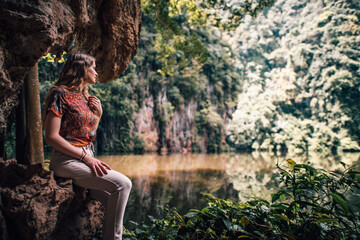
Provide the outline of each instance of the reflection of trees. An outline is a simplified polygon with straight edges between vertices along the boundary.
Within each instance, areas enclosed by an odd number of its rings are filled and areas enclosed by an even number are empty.
[[[206,204],[206,199],[204,195],[209,193],[224,199],[228,198],[244,200],[248,197],[263,197],[269,199],[273,190],[278,182],[270,180],[276,168],[276,162],[282,163],[287,157],[279,157],[264,153],[255,152],[251,154],[216,154],[212,155],[194,154],[162,156],[156,155],[140,155],[114,156],[103,158],[114,169],[124,173],[132,178],[133,186],[126,212],[125,221],[126,227],[132,227],[126,223],[130,220],[144,222],[148,220],[148,215],[159,216],[158,206],[165,206],[176,207],[181,214],[192,208],[197,209],[203,208]],[[290,157],[299,163],[305,163],[310,159],[313,166],[331,170],[341,169],[340,160],[349,165],[359,161],[360,154],[345,154],[341,156],[324,158],[316,155]]]
[[[343,161],[349,166],[360,161],[360,153],[344,153],[340,156],[329,156],[325,157],[314,153],[306,156],[295,156],[279,157],[271,155],[267,152],[261,153],[255,152],[251,155],[249,154],[233,155],[228,158],[225,171],[229,178],[229,180],[233,185],[235,190],[239,191],[239,199],[244,200],[249,197],[261,197],[270,200],[271,194],[277,186],[277,181],[271,181],[272,176],[276,169],[276,162],[280,164],[287,158],[291,158],[298,163],[308,163],[317,168],[322,168],[331,171],[343,169],[342,165],[338,162]]]
[[[237,194],[228,178],[222,171],[214,170],[201,170],[197,171],[165,171],[159,172],[159,175],[154,177],[150,176],[136,177],[132,179],[133,183],[133,189],[130,198],[127,212],[132,221],[133,216],[140,222],[145,221],[147,215],[157,215],[157,207],[168,205],[171,207],[176,207],[180,213],[186,213],[190,208],[200,209],[206,205],[205,197],[204,194],[212,194],[218,197],[236,199]]]
[[[227,163],[226,168],[226,173],[233,184],[234,188],[239,192],[239,199],[244,200],[248,197],[263,197],[270,196],[269,192],[271,189],[266,187],[269,183],[274,172],[275,164],[275,159],[266,154],[251,155],[249,154],[243,154],[239,155],[234,155],[230,157]]]
[[[317,154],[313,152],[310,152],[308,156],[299,156],[293,157],[293,161],[294,160],[299,163],[305,163],[310,162],[313,167],[325,169],[329,171],[335,171],[333,170],[343,169],[342,165],[338,162],[343,162],[348,166],[354,164],[359,161],[360,157],[360,153],[356,153],[344,152],[340,154],[342,155],[325,155]]]
[[[141,222],[147,221],[147,215],[152,215],[157,216],[159,211],[157,210],[158,206],[163,206],[168,205],[171,207],[176,207],[180,213],[185,213],[191,208],[200,209],[205,207],[206,203],[204,194],[211,194],[223,198],[236,199],[238,194],[234,189],[232,183],[222,169],[216,169],[216,163],[226,164],[225,158],[221,155],[214,155],[210,156],[204,155],[177,155],[179,156],[163,157],[159,156],[157,163],[157,167],[162,170],[156,172],[156,175],[152,174],[150,175],[136,176],[132,177],[133,187],[130,197],[125,220],[129,219]],[[198,164],[204,161],[203,170]],[[208,162],[209,166],[204,163]]]

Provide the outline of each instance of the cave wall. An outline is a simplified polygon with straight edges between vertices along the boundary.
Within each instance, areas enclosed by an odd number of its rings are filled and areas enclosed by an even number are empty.
[[[136,55],[138,46],[141,26],[141,11],[140,0],[109,0],[105,1],[97,0],[35,0],[31,1],[17,0],[0,0],[0,140],[6,133],[6,124],[11,113],[18,103],[18,93],[30,68],[43,56],[50,52],[59,56],[65,51],[81,51],[93,55],[96,59],[97,71],[99,75],[98,80],[103,83],[111,81],[125,71],[132,58]],[[75,41],[75,48],[71,47]]]

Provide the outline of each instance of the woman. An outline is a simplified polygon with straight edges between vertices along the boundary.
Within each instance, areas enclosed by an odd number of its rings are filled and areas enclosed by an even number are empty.
[[[99,160],[94,157],[92,141],[94,141],[98,124],[102,114],[102,107],[99,99],[94,96],[89,96],[87,84],[95,84],[97,75],[95,68],[95,59],[88,55],[80,53],[72,53],[68,58],[60,75],[59,79],[52,88],[45,99],[45,139],[48,144],[52,146],[53,150],[51,157],[50,168],[58,176],[73,179],[74,184],[90,189],[90,193],[104,205],[105,209],[105,217],[103,227],[103,240],[122,239],[122,232],[123,218],[125,209],[132,184],[130,180],[124,175],[111,169],[107,164]]]

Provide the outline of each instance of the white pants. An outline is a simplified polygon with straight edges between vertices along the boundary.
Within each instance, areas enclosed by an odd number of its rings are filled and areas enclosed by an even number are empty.
[[[108,170],[108,174],[101,176],[95,176],[90,167],[79,160],[55,150],[54,149],[51,156],[50,169],[53,170],[56,176],[73,179],[74,184],[89,189],[92,196],[103,204],[105,208],[105,217],[103,227],[103,240],[121,240],[122,238],[123,218],[126,206],[132,185],[130,179],[124,175],[114,170]],[[87,153],[93,156],[93,154],[90,145],[83,147]]]

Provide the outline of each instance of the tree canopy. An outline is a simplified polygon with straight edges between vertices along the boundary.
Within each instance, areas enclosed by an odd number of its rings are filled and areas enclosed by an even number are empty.
[[[143,0],[141,1],[144,14],[154,22],[154,27],[156,30],[156,39],[153,41],[159,53],[158,58],[164,65],[160,72],[164,75],[174,75],[173,63],[178,63],[175,56],[177,51],[182,51],[187,59],[193,59],[200,63],[204,63],[207,58],[205,49],[199,38],[199,34],[196,29],[207,27],[216,27],[223,31],[231,31],[236,29],[241,23],[246,15],[254,17],[263,9],[273,4],[274,0],[251,0],[237,1],[223,0],[219,1],[213,0],[203,0],[199,1],[191,0],[153,0],[149,1]]]

